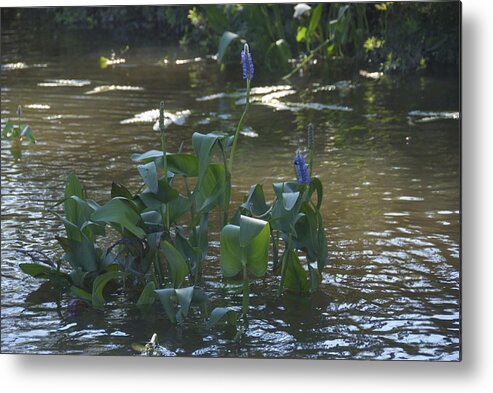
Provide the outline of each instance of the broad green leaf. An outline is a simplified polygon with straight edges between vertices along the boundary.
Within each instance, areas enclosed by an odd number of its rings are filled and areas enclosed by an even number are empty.
[[[236,276],[242,269],[240,242],[240,226],[227,224],[222,230],[220,236],[220,253],[221,269],[224,276],[228,278]]]
[[[297,42],[301,42],[304,40],[305,40],[307,29],[305,26],[299,26],[297,31],[296,40]]]
[[[210,161],[212,157],[212,150],[216,143],[220,140],[224,139],[226,137],[222,134],[214,133],[203,134],[196,132],[192,136],[192,142],[194,150],[198,158],[199,182],[199,189],[201,186],[205,175],[208,169]]]
[[[233,33],[229,31],[225,31],[221,37],[219,44],[218,51],[218,63],[222,63],[227,49],[229,46],[234,40],[239,38],[239,34]]]
[[[222,203],[225,190],[225,169],[224,164],[214,163],[208,165],[207,170],[199,186],[198,194],[196,195],[197,211],[203,213],[210,211],[218,204]]]
[[[22,128],[21,135],[19,136],[26,138],[31,142],[29,143],[35,144],[36,142],[36,141],[32,128],[28,125],[23,125]]]
[[[81,234],[81,242],[73,239],[67,239],[63,243],[65,251],[63,258],[65,260],[71,265],[73,269],[78,269],[84,272],[95,272],[99,270],[99,258],[94,245],[85,235]]]
[[[154,162],[149,162],[142,165],[137,166],[139,173],[144,181],[146,185],[152,193],[157,194],[158,192],[158,179],[157,170],[156,166]]]
[[[190,199],[179,194],[177,198],[168,203],[169,213],[169,219],[170,223],[174,223],[185,214],[189,212],[191,204]]]
[[[144,225],[146,233],[161,232],[163,231],[163,226],[162,215],[158,212],[154,210],[150,210],[142,213],[140,215],[144,223]]]
[[[255,232],[255,234],[260,227],[261,229],[248,244],[245,249],[248,271],[258,277],[264,276],[267,270],[268,260],[268,254],[270,238],[270,227],[268,222],[263,221],[263,224],[254,224],[259,226],[254,230],[247,230],[251,233]],[[240,245],[242,235],[247,225],[244,220],[240,225]],[[250,219],[248,222],[248,226],[252,225]]]
[[[56,273],[56,271],[48,266],[37,264],[39,263],[23,263],[19,264],[20,269],[26,274],[30,275],[35,278],[40,278],[49,279],[51,274]]]
[[[240,220],[240,247],[247,247],[262,231],[268,224],[268,222],[261,220],[241,215]]]
[[[306,276],[306,272],[303,268],[295,251],[294,250],[290,250],[287,257],[286,264],[285,279],[284,284],[284,288],[289,290],[297,294],[302,295],[309,293],[310,285]]]
[[[307,33],[307,38],[310,40],[318,26],[321,18],[323,4],[319,4],[313,9],[312,10],[308,28]]]
[[[134,161],[146,163],[151,162],[153,162],[156,158],[163,157],[163,152],[161,151],[155,150],[151,150],[141,154],[135,153],[131,155],[131,159]]]
[[[163,289],[155,290],[155,294],[156,293],[168,317],[172,323],[176,324],[177,320],[176,321],[175,303],[172,298],[176,298],[175,294],[175,290],[172,288],[165,288]]]
[[[111,198],[120,197],[122,197],[127,199],[132,200],[133,197],[129,190],[124,186],[118,183],[112,182],[111,194]]]
[[[244,216],[240,216],[240,226],[230,224],[225,226],[221,232],[221,265],[222,271],[225,277],[232,277],[238,274],[242,269],[244,264],[248,271],[258,277],[263,276],[267,270],[270,235],[270,227],[268,222]]]
[[[90,216],[93,221],[120,225],[122,228],[127,230],[134,235],[140,238],[145,238],[145,232],[138,225],[142,218],[136,212],[131,205],[133,203],[124,198],[113,198]]]
[[[231,308],[225,307],[217,307],[212,311],[209,319],[207,322],[206,327],[209,329],[213,327],[220,322],[224,323],[231,326],[236,326],[237,322],[237,312]]]
[[[138,306],[149,305],[154,303],[156,295],[155,290],[156,288],[154,282],[155,281],[151,281],[147,283],[137,301],[136,305]]]
[[[291,192],[287,193],[282,193],[282,200],[283,206],[286,211],[291,211],[295,206],[299,198],[300,193],[298,192]]]
[[[176,289],[175,292],[177,299],[178,303],[180,306],[179,312],[184,319],[188,314],[194,291],[194,287],[192,286],[190,287]]]
[[[263,188],[261,184],[255,184],[257,185],[252,185],[250,190],[244,202],[241,207],[249,211],[251,215],[256,216],[262,216],[268,211],[269,207],[266,202],[264,193]]]
[[[108,272],[98,276],[93,282],[92,299],[92,305],[96,308],[100,308],[104,305],[105,301],[103,296],[103,292],[104,288],[110,280],[121,278],[125,276],[125,273],[117,271],[111,271],[113,272]]]
[[[172,244],[167,241],[163,241],[161,244],[161,249],[165,255],[168,263],[168,267],[170,275],[170,280],[172,281],[174,288],[180,287],[184,279],[189,272],[189,269],[185,259]]]
[[[1,134],[2,138],[6,139],[10,139],[10,138],[12,135],[14,128],[14,123],[10,120],[8,120],[5,124],[4,128],[2,130]]]
[[[73,285],[70,288],[70,292],[75,296],[81,299],[85,300],[89,302],[92,302],[92,295],[88,292],[80,288]]]
[[[181,175],[187,177],[194,177],[198,176],[199,172],[199,165],[197,157],[191,154],[179,153],[172,154],[168,154],[167,157],[168,170],[178,175]]]

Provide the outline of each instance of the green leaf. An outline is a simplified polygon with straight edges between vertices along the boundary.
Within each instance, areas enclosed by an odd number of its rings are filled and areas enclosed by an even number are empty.
[[[14,131],[14,123],[10,120],[8,120],[5,124],[4,128],[3,128],[1,133],[1,137],[5,139],[9,139],[11,138]]]
[[[56,271],[48,266],[37,264],[39,263],[23,263],[19,264],[20,269],[26,274],[30,275],[35,278],[42,278],[46,279],[50,278],[51,273],[52,274],[57,272]]]
[[[172,154],[168,154],[167,157],[168,170],[178,175],[181,175],[187,177],[194,177],[198,176],[199,172],[199,165],[197,157],[191,154],[181,153],[176,153]]]
[[[297,31],[296,40],[297,42],[301,42],[304,40],[305,40],[307,29],[305,26],[299,26]]]
[[[26,138],[31,142],[29,143],[35,144],[36,142],[36,141],[32,128],[28,125],[23,125],[22,128],[21,135],[19,136]]]
[[[156,295],[155,290],[156,288],[154,282],[155,281],[151,281],[147,283],[137,301],[136,305],[138,306],[149,305],[154,303]]]
[[[214,133],[203,134],[196,132],[192,135],[192,142],[194,150],[198,158],[199,182],[199,189],[204,181],[204,177],[208,169],[212,156],[212,150],[216,143],[220,140],[224,139],[226,137],[222,134]]]
[[[157,170],[156,166],[154,162],[150,162],[145,164],[137,166],[139,173],[144,181],[146,185],[152,193],[157,194],[158,192],[158,179]]]
[[[212,311],[209,319],[206,325],[207,328],[209,329],[213,327],[220,322],[222,322],[231,326],[236,326],[237,322],[237,312],[231,308],[225,307],[217,307]]]
[[[172,323],[176,324],[177,320],[175,310],[175,304],[172,298],[176,298],[175,294],[175,290],[172,288],[163,288],[165,289],[160,289],[154,291],[157,295],[168,317]]]
[[[127,199],[132,201],[133,197],[129,190],[124,186],[118,183],[112,182],[111,194],[111,198],[120,197],[126,198]]]
[[[240,241],[240,227],[235,225],[227,224],[222,230],[220,236],[220,253],[221,269],[224,276],[228,278],[236,276],[242,269]]]
[[[69,263],[73,269],[77,270],[78,269],[84,272],[95,272],[99,270],[99,258],[94,243],[89,240],[84,234],[81,234],[81,242],[70,238],[64,241],[62,246],[64,247],[65,252],[63,259]]]
[[[163,156],[163,152],[161,151],[155,150],[151,150],[141,154],[137,153],[135,153],[131,155],[131,159],[134,161],[141,162],[145,163],[152,162],[157,158],[162,158]]]
[[[174,288],[180,287],[184,279],[189,272],[188,264],[182,255],[172,244],[167,241],[163,241],[161,244],[161,249],[167,258],[169,271],[171,280],[173,284]]]
[[[270,237],[270,227],[268,222],[244,216],[240,216],[240,226],[230,224],[225,226],[221,232],[220,251],[221,269],[225,277],[232,277],[238,274],[242,269],[244,264],[248,271],[258,277],[263,276],[267,270],[268,256],[268,252]]]
[[[70,292],[75,296],[81,299],[85,300],[89,302],[92,302],[92,295],[88,292],[80,288],[73,285],[70,288]]]
[[[137,225],[141,220],[141,218],[131,206],[132,202],[124,198],[114,198],[108,202],[92,214],[91,218],[93,221],[119,225],[141,239],[145,237],[145,231]]]
[[[182,318],[185,318],[188,314],[193,295],[194,291],[194,287],[192,286],[190,287],[176,289],[175,292],[177,298],[178,304],[180,305],[179,314],[180,312]]]
[[[307,279],[305,270],[303,268],[295,251],[294,250],[290,250],[287,257],[286,264],[285,279],[284,284],[284,288],[289,290],[297,294],[302,295],[309,293],[310,285]]]
[[[252,186],[244,202],[241,207],[249,211],[252,216],[262,216],[268,211],[269,207],[266,202],[262,184],[257,184]]]
[[[313,34],[319,25],[322,13],[322,8],[323,4],[318,4],[312,11],[308,28],[307,33],[307,39],[311,40],[311,38]]]
[[[221,37],[219,44],[218,51],[218,62],[221,63],[223,62],[223,59],[227,49],[229,46],[234,40],[239,38],[239,34],[233,33],[229,31],[225,31]]]
[[[179,194],[177,198],[168,203],[169,215],[169,219],[170,223],[175,223],[181,217],[189,211],[192,201],[191,203],[190,199]]]
[[[240,224],[240,245],[242,241],[248,242],[245,249],[248,271],[258,277],[264,276],[267,270],[268,260],[268,254],[270,238],[270,227],[268,222],[254,219],[248,217],[242,216]],[[256,228],[250,228],[254,226]]]
[[[225,178],[225,168],[223,164],[215,163],[208,165],[207,170],[202,179],[202,183],[199,186],[198,193],[196,196],[197,211],[201,213],[205,213],[213,209],[218,204],[223,203],[223,195],[226,187]]]
[[[310,200],[314,192],[316,191],[317,195],[316,209],[319,211],[321,206],[323,197],[323,186],[319,178],[315,177],[312,177],[307,195],[308,200]]]
[[[100,308],[104,305],[105,301],[103,296],[103,292],[104,288],[110,280],[121,278],[125,276],[125,273],[117,271],[111,271],[113,272],[108,272],[98,276],[93,282],[92,299],[92,305],[96,308]]]
[[[240,218],[240,247],[246,247],[258,236],[268,223],[265,221],[245,216],[242,215]]]

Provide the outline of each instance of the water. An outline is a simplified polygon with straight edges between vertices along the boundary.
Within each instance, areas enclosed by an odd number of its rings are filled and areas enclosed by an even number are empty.
[[[152,130],[155,119],[121,124],[138,114],[158,108],[163,99],[169,112],[191,111],[181,125],[171,124],[168,129],[170,147],[177,150],[182,141],[189,152],[192,132],[219,130],[232,132],[240,116],[243,83],[239,67],[231,66],[222,74],[213,59],[182,55],[173,48],[134,46],[125,56],[126,62],[101,70],[98,57],[110,55],[114,42],[93,47],[94,39],[71,34],[48,41],[30,35],[18,36],[15,31],[2,31],[2,63],[1,80],[2,126],[20,104],[24,109],[23,117],[35,131],[39,143],[24,148],[20,159],[14,158],[9,142],[2,141],[1,162],[2,316],[1,352],[59,354],[136,355],[130,344],[147,342],[155,331],[161,345],[180,356],[273,357],[339,359],[459,360],[460,352],[460,162],[459,88],[457,75],[419,76],[396,79],[366,79],[355,66],[323,68],[276,91],[266,89],[256,96],[236,156],[233,198],[236,206],[253,183],[260,182],[272,197],[270,182],[293,178],[292,157],[298,146],[305,143],[305,129],[311,121],[316,128],[316,172],[325,187],[323,214],[327,230],[330,262],[324,272],[321,290],[308,299],[275,296],[279,277],[269,275],[252,285],[250,326],[241,344],[235,344],[229,331],[206,330],[200,316],[195,314],[184,327],[173,327],[159,310],[146,315],[131,307],[122,307],[120,297],[111,298],[103,311],[88,311],[75,315],[66,311],[70,296],[57,294],[39,281],[23,274],[17,265],[30,259],[14,250],[41,250],[56,260],[62,253],[54,238],[63,231],[58,221],[46,210],[61,198],[67,175],[74,170],[86,186],[90,197],[101,202],[108,199],[112,181],[123,183],[135,191],[140,179],[129,155],[158,147],[158,134]],[[240,295],[223,284],[219,274],[217,233],[214,234],[205,275],[206,288],[215,306],[241,306]],[[254,80],[253,86],[287,85],[274,76],[260,73]],[[166,54],[171,61],[162,62]]]

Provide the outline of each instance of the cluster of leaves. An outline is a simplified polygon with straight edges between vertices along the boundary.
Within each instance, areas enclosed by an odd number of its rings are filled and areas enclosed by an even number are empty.
[[[200,286],[202,266],[208,251],[208,215],[214,207],[224,212],[230,186],[225,157],[233,138],[221,133],[195,133],[192,138],[194,153],[170,153],[154,150],[132,156],[143,181],[142,189],[133,195],[124,185],[112,183],[111,200],[102,205],[88,198],[76,175],[70,174],[63,200],[51,210],[65,225],[66,237],[56,238],[66,253],[61,258],[71,267],[68,274],[60,269],[61,263],[54,267],[31,263],[21,264],[21,270],[35,277],[56,280],[77,296],[99,308],[104,305],[103,291],[108,283],[117,281],[124,282],[126,288],[140,289],[136,304],[140,306],[153,304],[158,298],[171,323],[182,323],[187,316],[191,305],[197,306],[207,314],[208,296]],[[244,315],[248,312],[248,276],[262,277],[267,273],[270,243],[275,251],[273,270],[281,269],[281,291],[286,290],[305,296],[316,289],[320,282],[320,272],[327,260],[326,242],[320,212],[323,191],[319,179],[313,178],[309,186],[292,182],[274,183],[276,197],[272,203],[266,203],[261,184],[253,187],[229,224],[225,222],[220,237],[221,248],[220,255],[222,274],[229,279],[242,273],[244,281]],[[237,314],[230,308],[218,308],[211,313],[209,327],[220,321],[233,325]],[[105,251],[98,247],[97,238],[106,236],[107,226],[120,234],[120,239]],[[308,276],[299,259],[297,251],[305,251],[308,265]],[[183,194],[176,188],[177,178],[181,178],[187,192]],[[284,242],[284,252],[279,259],[278,254],[280,240]],[[216,149],[223,162],[213,160]],[[54,210],[63,203],[63,213]],[[316,193],[316,201],[311,200]]]
[[[15,124],[12,120],[8,120],[5,124],[4,128],[2,130],[1,135],[2,139],[11,141],[19,147],[23,140],[26,140],[33,144],[36,142],[35,136],[32,129],[29,125],[23,124]]]

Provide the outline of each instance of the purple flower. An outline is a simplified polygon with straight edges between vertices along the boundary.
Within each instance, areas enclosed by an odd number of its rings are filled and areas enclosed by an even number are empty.
[[[241,53],[241,58],[243,74],[243,79],[251,80],[253,79],[254,71],[254,67],[252,58],[251,54],[249,50],[248,44],[245,44],[244,47],[243,51]]]
[[[311,179],[305,159],[302,153],[298,150],[295,155],[294,162],[295,169],[298,181],[298,183],[302,185],[306,185],[310,184]]]

